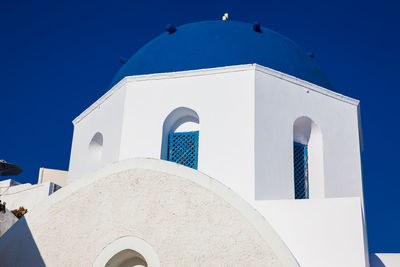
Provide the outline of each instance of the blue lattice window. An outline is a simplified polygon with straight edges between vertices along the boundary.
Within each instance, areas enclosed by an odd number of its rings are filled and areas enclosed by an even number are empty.
[[[294,142],[294,169],[294,175],[295,195],[295,199],[309,199],[309,194],[308,171],[308,155],[307,146],[299,143]]]
[[[169,134],[168,151],[168,161],[170,161],[178,163],[197,170],[198,154],[198,143],[199,131],[193,132],[173,132]]]

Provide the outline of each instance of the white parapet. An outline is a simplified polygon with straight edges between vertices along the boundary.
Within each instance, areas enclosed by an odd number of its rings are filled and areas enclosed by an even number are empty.
[[[368,266],[368,253],[364,238],[366,231],[363,224],[362,212],[360,198],[353,198],[306,199],[300,200],[279,200],[255,201],[253,204],[258,211],[268,219],[274,229],[278,232],[282,239],[292,252],[301,266],[314,267],[331,267],[344,266],[361,267]]]
[[[38,183],[39,184],[47,182],[51,182],[60,186],[63,187],[67,184],[68,172],[63,170],[44,168],[40,168],[39,172]]]
[[[40,203],[46,199],[59,187],[55,184],[48,182],[44,183],[38,184],[33,185],[29,183],[23,184],[19,184],[11,186],[5,187],[0,195],[0,199],[2,202],[6,202],[6,207],[10,210],[18,209],[19,207],[23,207],[29,211],[35,207]]]

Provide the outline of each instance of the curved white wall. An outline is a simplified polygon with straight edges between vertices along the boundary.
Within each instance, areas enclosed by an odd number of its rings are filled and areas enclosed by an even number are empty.
[[[130,248],[141,254],[149,264],[155,252],[162,266],[299,266],[289,250],[266,220],[247,203],[219,182],[197,171],[177,164],[159,160],[143,159],[121,161],[108,166],[91,175],[61,189],[42,205],[24,217],[0,239],[0,266],[90,266],[100,258],[107,260],[111,254],[107,252],[114,242],[124,237],[133,237],[143,240],[144,244],[133,244]],[[127,249],[125,245],[118,245],[119,249]],[[146,248],[147,244],[150,248],[150,253]]]

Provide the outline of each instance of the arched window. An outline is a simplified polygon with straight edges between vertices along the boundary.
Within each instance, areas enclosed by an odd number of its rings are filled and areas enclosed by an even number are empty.
[[[303,116],[299,118],[294,122],[293,129],[293,152],[294,174],[294,183],[295,199],[303,199],[324,197],[324,185],[323,162],[322,134],[318,125],[308,117]]]
[[[198,161],[199,128],[199,116],[194,110],[184,107],[179,107],[172,111],[165,120],[163,126],[161,157],[162,159],[178,163],[192,168],[197,169]]]
[[[191,132],[172,132],[169,134],[168,153],[168,161],[172,161],[192,168],[197,170],[198,156],[198,141],[199,131],[193,131]]]
[[[99,132],[97,132],[92,138],[89,144],[89,150],[90,156],[97,160],[100,160],[102,155],[103,141],[103,135]]]

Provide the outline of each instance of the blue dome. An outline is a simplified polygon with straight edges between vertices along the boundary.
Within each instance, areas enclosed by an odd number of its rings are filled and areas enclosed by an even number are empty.
[[[178,27],[174,33],[165,32],[148,43],[135,53],[121,68],[112,81],[111,87],[127,76],[180,71],[255,63],[285,73],[332,90],[333,87],[328,79],[315,63],[297,44],[285,37],[275,32],[265,28],[261,28],[261,33],[254,30],[252,24],[234,21],[224,21],[205,21],[188,24]]]

